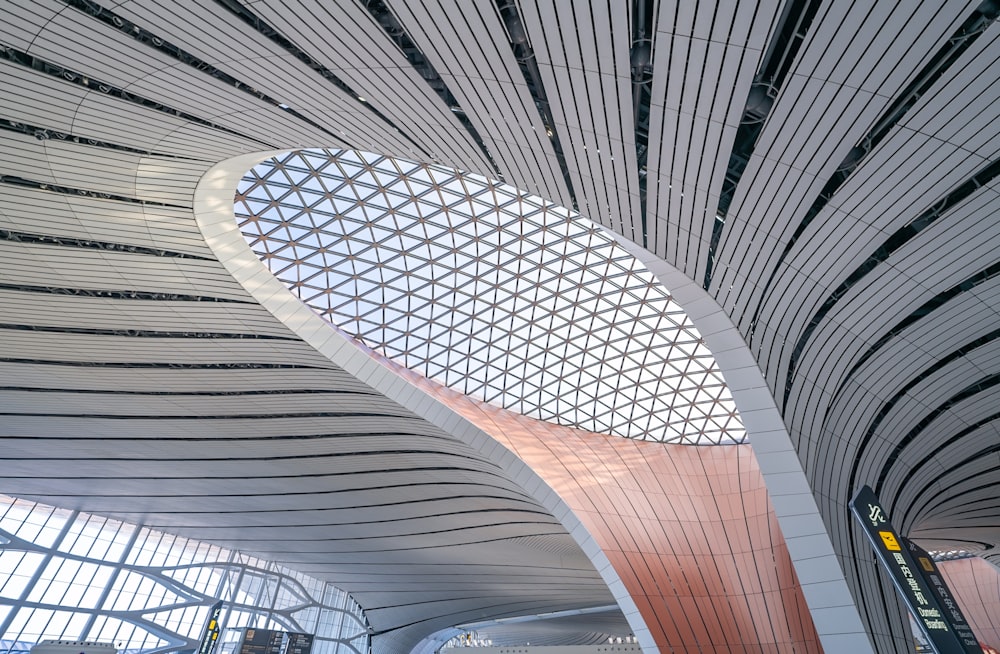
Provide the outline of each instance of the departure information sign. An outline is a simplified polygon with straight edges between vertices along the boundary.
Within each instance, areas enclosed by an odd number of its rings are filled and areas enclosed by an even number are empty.
[[[219,619],[223,606],[223,601],[220,600],[212,606],[209,614],[209,618],[203,631],[203,634],[197,654],[209,654],[213,651],[220,632]]]
[[[240,643],[238,654],[282,654],[282,644],[284,632],[280,631],[263,629],[247,628]]]
[[[304,633],[288,632],[283,654],[310,654],[314,636],[311,634]]]
[[[851,501],[851,509],[863,527],[879,558],[889,573],[891,579],[920,627],[938,654],[983,654],[977,645],[973,648],[965,646],[950,621],[950,617],[938,602],[933,592],[910,552],[892,526],[877,497],[870,487],[864,485]]]

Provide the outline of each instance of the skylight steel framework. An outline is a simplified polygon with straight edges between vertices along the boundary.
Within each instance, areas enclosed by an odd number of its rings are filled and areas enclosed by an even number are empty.
[[[277,277],[323,317],[370,348],[453,389],[528,416],[586,430],[637,439],[690,444],[725,444],[745,442],[746,434],[718,366],[688,316],[644,267],[596,226],[574,212],[504,184],[448,168],[353,151],[306,150],[259,163],[243,180],[236,195],[236,218],[250,246]]]
[[[27,652],[33,644],[45,639],[88,640],[115,644],[121,654],[189,652],[196,648],[211,607],[219,598],[226,602],[219,622],[227,630],[252,627],[316,634],[312,654],[360,654],[367,651],[367,630],[361,610],[348,594],[331,584],[239,552],[99,516],[0,496],[0,652],[7,654]],[[236,642],[219,642],[214,654],[231,654]]]

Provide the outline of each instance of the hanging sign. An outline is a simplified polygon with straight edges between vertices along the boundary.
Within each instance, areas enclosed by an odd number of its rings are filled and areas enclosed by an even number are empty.
[[[954,597],[930,554],[908,539],[903,538],[911,555],[917,564],[916,569],[920,571],[958,637],[968,654],[982,654],[982,650],[972,630],[971,626],[962,613]]]
[[[209,618],[205,626],[198,651],[198,654],[211,654],[214,649],[216,643],[220,632],[219,619],[223,606],[223,601],[220,600],[212,606],[209,614]]]
[[[312,647],[314,636],[311,634],[295,632],[288,632],[286,636],[285,646],[283,654],[310,654]]]
[[[851,508],[901,596],[921,629],[927,637],[937,654],[982,654],[980,649],[968,649],[964,646],[949,617],[937,600],[931,589],[903,541],[892,526],[877,497],[870,487],[864,485],[851,500]]]

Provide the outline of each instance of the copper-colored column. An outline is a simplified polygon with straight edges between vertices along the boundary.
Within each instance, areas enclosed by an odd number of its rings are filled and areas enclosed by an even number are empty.
[[[638,441],[584,432],[535,420],[471,399],[407,371],[396,370],[513,451],[549,485],[576,514],[608,557],[663,652],[823,652],[751,448],[745,445],[701,447]]]

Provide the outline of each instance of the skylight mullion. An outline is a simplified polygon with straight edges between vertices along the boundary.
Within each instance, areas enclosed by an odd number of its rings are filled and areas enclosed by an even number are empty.
[[[646,269],[601,231],[564,208],[478,176],[460,174],[443,166],[411,163],[363,153],[304,152],[262,165],[247,175],[237,207],[247,239],[283,280],[335,323],[383,351],[463,392],[478,392],[489,401],[571,426],[600,429],[628,437],[676,440],[674,425],[689,443],[715,438],[717,411],[738,424],[719,396],[732,406],[718,370],[692,323]],[[688,414],[679,423],[673,403]],[[269,217],[246,213],[273,210]]]

